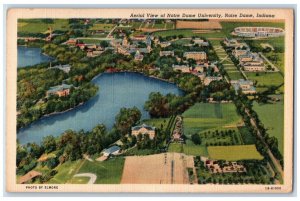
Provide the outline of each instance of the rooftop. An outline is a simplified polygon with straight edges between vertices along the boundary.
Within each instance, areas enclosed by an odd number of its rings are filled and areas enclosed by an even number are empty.
[[[143,124],[139,126],[132,127],[132,130],[141,130],[139,129],[144,128],[148,130],[155,130],[155,127],[152,127],[148,125],[144,124]]]

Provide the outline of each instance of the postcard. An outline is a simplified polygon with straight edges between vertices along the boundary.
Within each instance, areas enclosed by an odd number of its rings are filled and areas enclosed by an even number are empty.
[[[294,22],[293,9],[203,9],[199,8],[179,9],[148,9],[144,8],[108,9],[12,8],[7,11],[6,70],[7,85],[6,104],[6,188],[8,192],[148,192],[233,193],[290,193],[293,188],[293,120]]]

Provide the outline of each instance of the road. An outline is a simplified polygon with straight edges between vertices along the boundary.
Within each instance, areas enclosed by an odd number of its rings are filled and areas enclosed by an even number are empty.
[[[86,184],[94,184],[97,178],[98,177],[94,174],[90,173],[83,173],[81,174],[77,174],[73,176],[76,177],[89,177],[90,179],[88,183]]]
[[[273,63],[269,61],[269,59],[264,56],[262,52],[257,53],[273,68],[276,70],[272,71],[273,72],[278,72],[279,71],[278,67],[276,67]]]
[[[284,175],[284,173],[282,167],[278,160],[275,158],[273,154],[269,148],[269,147],[265,142],[261,134],[261,133],[258,128],[255,121],[251,116],[248,109],[246,107],[245,111],[246,113],[250,118],[250,122],[253,127],[256,128],[257,132],[257,136],[261,139],[262,143],[264,144],[267,149],[267,152],[272,162],[277,170],[281,175],[282,179]]]

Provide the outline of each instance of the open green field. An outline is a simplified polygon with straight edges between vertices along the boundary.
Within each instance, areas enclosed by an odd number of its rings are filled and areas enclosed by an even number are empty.
[[[228,75],[232,81],[233,80],[244,79],[244,78],[240,72],[236,71],[235,72],[227,71]],[[225,69],[226,71],[226,68]]]
[[[270,136],[274,136],[278,139],[278,143],[279,151],[283,154],[284,134],[284,103],[285,102],[281,101],[273,104],[259,104],[256,102],[254,102],[253,108],[257,113],[259,118],[264,125],[267,130],[267,132]]]
[[[91,30],[100,30],[109,31],[116,25],[114,24],[93,24],[93,26],[88,29]]]
[[[53,19],[53,23],[48,23],[44,22],[40,19],[20,19],[18,22],[18,32],[38,33],[45,33],[51,26],[52,30],[68,30],[69,28],[69,24],[68,19]]]
[[[177,40],[171,43],[178,45],[185,45],[190,44],[190,41],[192,40],[186,39],[181,39]]]
[[[247,74],[248,79],[253,81],[257,81],[257,85],[255,86],[260,87],[277,86],[283,83],[284,82],[284,78],[282,76],[279,72],[261,73],[249,72],[245,72],[246,76]]]
[[[191,107],[183,113],[184,129],[184,133],[188,136],[195,133],[209,129],[216,128],[222,128],[227,126],[235,127],[237,123],[241,121],[241,116],[240,118],[236,112],[235,105],[231,103],[223,104],[198,103],[197,103]]]
[[[168,152],[170,152],[183,153],[187,155],[202,156],[208,156],[208,154],[206,146],[190,144],[172,143],[169,146]]]
[[[101,162],[96,161],[92,162],[85,160],[83,164],[77,173],[77,174],[84,173],[92,173],[96,175],[97,177],[96,184],[118,184],[120,183],[125,159],[123,158],[118,157],[116,158],[110,158],[109,160]]]
[[[82,160],[79,160],[75,161],[68,161],[64,163],[63,164],[56,167],[55,170],[59,171],[58,172],[55,176],[46,183],[53,184],[62,184],[69,183],[69,179],[70,181],[75,173],[76,175],[79,167],[80,169],[80,167],[84,161]]]
[[[263,158],[260,154],[256,149],[255,145],[236,145],[234,146],[210,146],[207,148],[209,156],[211,159],[220,160],[234,161],[243,160],[249,160],[251,159],[262,160]]]
[[[84,42],[82,43],[93,44],[99,44],[100,42],[100,40],[94,39],[80,39],[80,41]],[[102,36],[105,37],[107,36]]]

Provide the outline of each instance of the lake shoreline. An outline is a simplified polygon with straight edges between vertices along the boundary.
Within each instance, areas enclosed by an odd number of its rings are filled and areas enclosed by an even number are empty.
[[[122,107],[130,108],[136,106],[141,110],[143,118],[141,119],[146,119],[150,118],[148,112],[143,109],[143,106],[148,97],[151,92],[159,92],[165,95],[169,93],[180,96],[185,95],[183,91],[173,83],[166,82],[165,80],[160,80],[154,77],[147,76],[139,72],[127,72],[118,72],[113,75],[107,72],[101,73],[94,77],[92,83],[98,86],[101,86],[102,90],[97,92],[96,96],[76,106],[60,112],[54,112],[43,116],[37,120],[23,127],[18,130],[18,139],[21,144],[32,143],[40,143],[43,137],[49,135],[58,136],[66,130],[70,129],[77,131],[82,129],[88,131],[96,125],[100,123],[104,124],[109,130],[113,125],[115,116]]]

